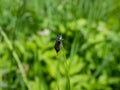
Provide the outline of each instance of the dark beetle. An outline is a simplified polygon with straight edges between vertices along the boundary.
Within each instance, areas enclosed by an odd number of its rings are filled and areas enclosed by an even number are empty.
[[[62,39],[63,41],[62,36],[63,35],[58,35],[57,40],[56,38],[55,46],[54,47],[57,53],[59,52],[62,45]]]

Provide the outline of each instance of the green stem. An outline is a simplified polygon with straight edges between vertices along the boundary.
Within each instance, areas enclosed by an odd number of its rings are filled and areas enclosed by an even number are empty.
[[[64,61],[65,70],[66,74],[65,72],[66,78],[66,90],[70,90],[70,82],[69,69],[69,60],[67,63],[67,61],[64,50],[65,50],[63,46],[63,54],[65,62]]]
[[[57,63],[57,90],[60,90],[59,85],[59,73],[60,75],[59,66],[60,62],[58,58]]]
[[[29,85],[25,74],[24,71],[22,64],[17,54],[13,49],[13,47],[10,41],[5,33],[0,26],[0,32],[1,34],[4,38],[6,42],[7,43],[10,50],[11,51],[14,58],[17,63],[18,67],[20,71],[24,81],[28,89],[31,90],[30,86]]]

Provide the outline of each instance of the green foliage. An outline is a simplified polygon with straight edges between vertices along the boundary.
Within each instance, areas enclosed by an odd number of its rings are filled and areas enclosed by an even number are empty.
[[[0,90],[57,90],[59,85],[59,90],[120,90],[120,44],[119,40],[120,38],[120,1],[118,0],[55,0],[11,0],[0,0]],[[63,38],[63,47],[57,55],[54,49],[55,40],[58,34],[62,34]]]

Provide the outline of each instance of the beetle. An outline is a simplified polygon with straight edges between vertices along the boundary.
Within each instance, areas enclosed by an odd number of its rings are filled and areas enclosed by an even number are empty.
[[[58,35],[56,40],[55,45],[54,47],[57,53],[59,52],[62,46],[62,42],[63,38],[62,40],[62,35]]]

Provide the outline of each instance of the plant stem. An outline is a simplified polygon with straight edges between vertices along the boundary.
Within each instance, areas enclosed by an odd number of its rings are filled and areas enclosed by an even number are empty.
[[[59,66],[60,62],[58,58],[57,63],[57,90],[60,90],[59,85],[59,73],[60,75]],[[58,57],[58,54],[57,55]]]
[[[65,61],[64,62],[65,70],[66,74],[65,72],[66,78],[66,90],[70,90],[70,82],[69,69],[69,60],[68,63],[65,55],[65,50],[63,46],[63,56]]]
[[[30,86],[29,85],[25,74],[24,71],[22,64],[16,52],[15,53],[15,49],[14,51],[13,48],[12,44],[5,33],[0,26],[0,32],[1,34],[4,38],[6,42],[7,43],[10,50],[11,51],[14,58],[17,63],[19,69],[23,78],[23,80],[25,83],[28,89],[31,90]]]

